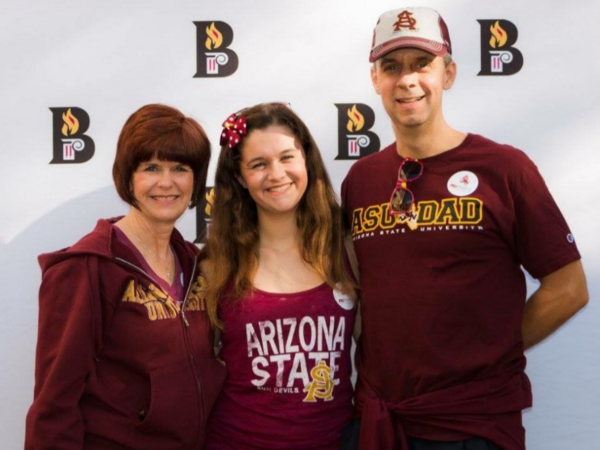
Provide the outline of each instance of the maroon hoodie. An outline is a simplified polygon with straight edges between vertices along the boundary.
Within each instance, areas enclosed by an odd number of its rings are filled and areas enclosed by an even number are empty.
[[[226,370],[213,356],[213,337],[205,311],[202,293],[203,278],[196,273],[196,246],[186,242],[175,229],[170,241],[180,261],[187,293],[182,306],[171,300],[143,270],[130,249],[116,238],[111,226],[114,220],[99,220],[94,231],[70,248],[39,257],[43,277],[39,297],[39,330],[36,359],[34,402],[27,414],[25,450],[199,449],[203,447],[205,422],[225,378]]]

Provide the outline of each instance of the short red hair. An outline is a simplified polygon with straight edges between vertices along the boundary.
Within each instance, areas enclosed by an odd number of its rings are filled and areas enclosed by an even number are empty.
[[[191,166],[194,176],[194,189],[191,200],[190,208],[196,206],[205,191],[206,179],[211,153],[210,143],[203,129],[194,119],[185,116],[177,109],[161,104],[150,104],[142,107],[132,114],[126,122],[119,136],[113,170],[113,178],[119,196],[128,204],[137,207],[137,203],[130,188],[133,174],[140,164],[150,160],[154,157],[160,160],[176,162]]]

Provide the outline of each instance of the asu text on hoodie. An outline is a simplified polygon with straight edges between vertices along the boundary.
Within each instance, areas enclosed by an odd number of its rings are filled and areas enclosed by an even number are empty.
[[[201,449],[204,441],[204,424],[226,376],[226,369],[213,357],[213,337],[204,308],[203,279],[196,271],[196,246],[186,242],[175,229],[170,242],[180,261],[187,291],[185,300],[180,306],[169,298],[143,270],[130,249],[116,238],[111,226],[115,219],[99,221],[94,231],[70,248],[41,256],[42,278],[39,299],[39,329],[36,359],[34,402],[27,415],[25,450]]]

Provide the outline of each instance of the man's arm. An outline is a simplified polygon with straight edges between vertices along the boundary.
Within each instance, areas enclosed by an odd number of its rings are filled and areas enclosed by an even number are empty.
[[[585,276],[581,261],[575,261],[540,279],[541,285],[526,303],[522,326],[523,343],[525,351],[543,340],[555,331],[577,312],[587,304],[589,297]]]

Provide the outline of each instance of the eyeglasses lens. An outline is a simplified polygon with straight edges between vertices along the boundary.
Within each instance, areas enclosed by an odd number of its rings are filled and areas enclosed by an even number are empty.
[[[393,210],[399,212],[408,211],[411,209],[413,201],[413,196],[411,192],[403,188],[399,188],[394,191],[392,198],[391,205]]]
[[[422,166],[418,162],[410,161],[404,161],[400,169],[399,178],[405,181],[411,181],[415,179],[420,176],[422,170]]]

